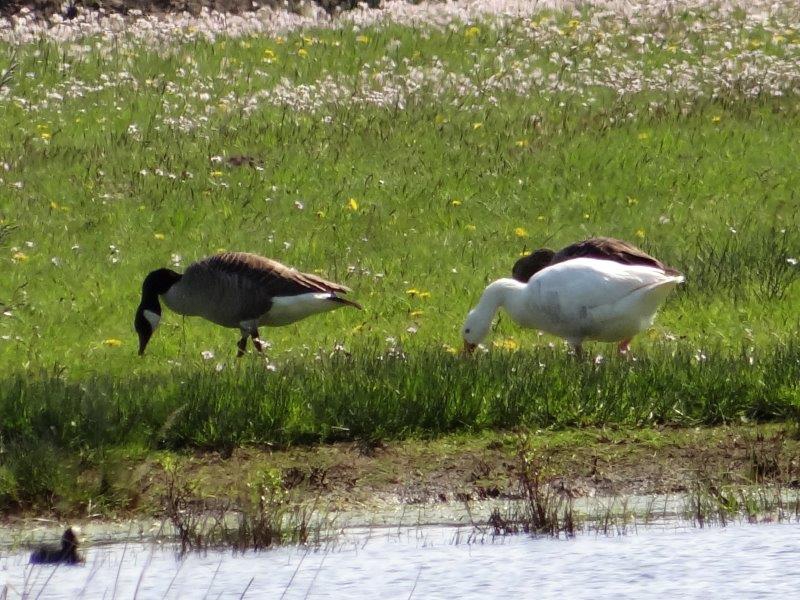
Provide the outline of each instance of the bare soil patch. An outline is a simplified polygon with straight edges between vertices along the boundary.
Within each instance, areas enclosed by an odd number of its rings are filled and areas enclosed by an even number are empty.
[[[252,447],[235,449],[228,458],[215,452],[176,456],[180,475],[191,483],[199,498],[225,498],[261,469],[280,470],[284,487],[333,510],[372,509],[401,504],[439,503],[519,497],[520,435],[512,433],[489,433],[473,437],[453,436],[431,441],[417,440],[391,442],[372,447],[349,443],[280,450]],[[670,494],[686,492],[698,481],[737,484],[780,484],[791,488],[800,485],[800,442],[779,425],[751,427],[743,426],[699,429],[628,430],[584,430],[530,433],[528,447],[544,465],[546,481],[564,494],[574,498],[585,497]],[[138,490],[134,511],[156,512],[166,476],[158,461],[150,459],[128,467],[134,475],[130,488]]]

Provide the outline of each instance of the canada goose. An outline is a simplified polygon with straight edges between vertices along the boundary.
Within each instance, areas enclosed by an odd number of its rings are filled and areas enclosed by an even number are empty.
[[[64,532],[61,538],[60,547],[49,545],[43,545],[39,547],[31,554],[29,562],[35,564],[52,564],[56,563],[75,564],[84,562],[84,558],[77,552],[78,542],[78,536],[80,533],[80,529],[76,527],[69,527]]]
[[[618,239],[606,237],[595,237],[569,245],[557,252],[547,248],[537,250],[517,260],[512,269],[512,277],[518,281],[525,283],[536,273],[547,266],[576,258],[584,257],[597,259],[614,261],[621,264],[650,266],[661,270],[670,275],[681,275],[678,271],[666,266],[657,259],[651,256],[629,243]]]
[[[667,273],[662,269],[651,266],[623,264],[612,260],[589,258],[576,258],[548,266],[537,272],[525,283],[512,279],[499,279],[486,288],[478,304],[468,315],[462,330],[465,352],[470,353],[486,336],[495,314],[500,307],[504,307],[513,320],[521,326],[540,330],[566,339],[580,355],[582,342],[586,339],[619,343],[619,352],[625,352],[632,337],[651,325],[657,310],[672,289],[684,280],[683,275]]]
[[[256,350],[263,350],[257,327],[287,325],[311,315],[347,305],[360,309],[360,304],[337,295],[351,291],[345,286],[330,282],[315,275],[303,273],[270,259],[254,254],[239,252],[228,252],[209,257],[189,265],[183,275],[165,268],[150,272],[143,281],[141,301],[136,312],[134,325],[139,337],[139,355],[142,355],[161,318],[159,296],[172,311],[189,316],[200,316],[221,326],[240,329],[242,336],[238,343],[238,356],[244,355],[248,337],[252,337]]]

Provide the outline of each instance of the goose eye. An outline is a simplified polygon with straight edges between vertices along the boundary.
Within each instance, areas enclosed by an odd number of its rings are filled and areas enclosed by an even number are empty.
[[[471,332],[470,328],[466,328],[468,329],[465,329],[465,333],[469,334]]]

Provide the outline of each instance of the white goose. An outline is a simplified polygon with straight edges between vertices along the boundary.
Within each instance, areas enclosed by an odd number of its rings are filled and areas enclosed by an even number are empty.
[[[490,284],[485,290],[477,306],[469,313],[462,329],[466,352],[471,352],[486,336],[496,313],[502,306],[519,326],[537,329],[566,339],[580,353],[583,340],[619,342],[620,352],[626,352],[632,337],[651,325],[658,309],[672,289],[685,280],[682,275],[651,266],[624,264],[610,260],[590,258],[576,258],[549,266],[537,272],[525,283],[512,279],[500,279]]]

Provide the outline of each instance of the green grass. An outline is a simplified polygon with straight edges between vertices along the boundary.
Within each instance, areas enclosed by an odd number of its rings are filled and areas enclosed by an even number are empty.
[[[625,63],[649,76],[665,67],[747,55],[755,46],[775,59],[797,59],[799,45],[779,42],[768,29],[690,15],[671,23],[666,41],[639,51],[630,36],[662,31],[658,19],[633,31],[600,19],[611,54],[598,59],[598,34],[581,35],[589,19],[570,24],[573,15],[545,14],[533,20],[429,32],[392,25],[364,31],[313,31],[272,38],[227,39],[214,44],[198,40],[155,50],[132,42],[87,49],[44,41],[17,49],[18,66],[0,103],[0,270],[0,451],[11,457],[29,453],[85,452],[116,446],[220,448],[249,443],[303,443],[338,439],[419,436],[492,428],[664,423],[711,424],[741,419],[774,420],[798,413],[800,268],[787,259],[800,259],[800,174],[795,161],[800,152],[800,102],[795,95],[748,94],[734,86],[713,98],[702,80],[697,89],[619,94],[607,86],[582,83],[579,66],[588,57],[595,72]],[[652,330],[633,341],[634,363],[608,359],[598,365],[573,360],[558,341],[501,320],[488,341],[492,355],[468,361],[452,355],[463,319],[489,281],[507,275],[520,252],[544,245],[557,247],[596,233],[629,239],[686,273],[687,284],[667,301]],[[277,371],[267,371],[255,357],[233,360],[237,332],[167,313],[144,358],[139,358],[132,323],[143,275],[180,255],[182,266],[222,248],[257,252],[350,285],[365,311],[343,310],[265,333]],[[346,93],[312,111],[246,99],[283,81],[323,88],[328,75],[344,89],[438,70],[481,84],[488,91],[466,98],[432,76],[399,107],[361,104]],[[515,67],[554,76],[573,86],[566,90],[491,88],[493,77],[514,77]],[[38,465],[18,460],[0,474],[0,486],[11,488]],[[238,154],[254,156],[264,170],[211,161]],[[0,73],[11,61],[12,48],[0,46]],[[528,33],[558,26],[543,42]],[[554,54],[571,58],[565,68],[548,59]],[[735,43],[729,52],[711,41],[725,38]],[[352,355],[328,358],[339,343]],[[191,126],[186,131],[167,123],[180,117]],[[613,349],[599,344],[589,350],[609,356]]]
[[[768,352],[742,352],[739,356],[713,352],[703,361],[693,354],[658,346],[634,362],[615,360],[599,365],[580,361],[557,350],[493,354],[470,362],[442,352],[416,352],[403,359],[367,350],[357,357],[337,356],[320,361],[317,367],[308,367],[308,360],[291,360],[274,373],[252,364],[226,370],[180,368],[174,371],[169,384],[160,376],[121,378],[102,375],[75,382],[43,376],[34,382],[22,377],[7,380],[0,397],[0,416],[14,439],[33,444],[44,442],[80,450],[125,443],[168,448],[197,447],[215,449],[250,443],[288,445],[292,443],[434,435],[448,432],[488,428],[593,426],[614,423],[630,426],[675,423],[686,425],[713,425],[732,421],[788,418],[796,401],[797,381],[800,376],[800,346],[793,342],[772,346]]]

